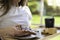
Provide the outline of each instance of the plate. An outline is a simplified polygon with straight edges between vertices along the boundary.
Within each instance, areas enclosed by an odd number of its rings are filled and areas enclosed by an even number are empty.
[[[20,37],[16,37],[14,38],[21,39],[33,39],[34,37],[34,39],[39,37],[36,37],[36,35],[29,35],[31,36]]]

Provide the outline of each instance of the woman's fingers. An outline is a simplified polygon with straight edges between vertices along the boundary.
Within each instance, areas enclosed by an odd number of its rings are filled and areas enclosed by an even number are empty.
[[[27,33],[36,35],[36,33],[25,30],[22,31],[25,33]]]

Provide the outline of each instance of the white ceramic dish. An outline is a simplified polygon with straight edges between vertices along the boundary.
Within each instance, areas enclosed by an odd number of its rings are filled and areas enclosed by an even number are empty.
[[[31,36],[21,37],[16,37],[14,38],[21,39],[28,39],[37,38],[36,35],[29,35]]]

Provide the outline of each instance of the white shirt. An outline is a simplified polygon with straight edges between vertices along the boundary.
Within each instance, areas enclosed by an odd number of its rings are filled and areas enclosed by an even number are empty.
[[[30,10],[27,6],[21,7],[23,6],[17,7],[12,6],[8,13],[6,15],[2,17],[0,17],[0,28],[8,27],[12,27],[19,24],[23,26],[21,27],[29,27],[30,25],[30,21],[32,18],[32,16]]]

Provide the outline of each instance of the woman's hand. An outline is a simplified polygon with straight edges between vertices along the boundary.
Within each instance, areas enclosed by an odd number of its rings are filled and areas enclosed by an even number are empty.
[[[12,36],[22,36],[31,35],[31,34],[35,35],[35,33],[33,32],[28,31],[24,30],[15,30],[14,28],[14,34],[13,32]]]
[[[16,25],[18,26],[11,28],[11,31],[10,29],[11,32],[9,32],[10,35],[14,37],[15,36],[20,36],[29,35],[33,34],[34,35],[36,34],[33,32],[28,31],[24,30],[21,29],[20,25]]]

